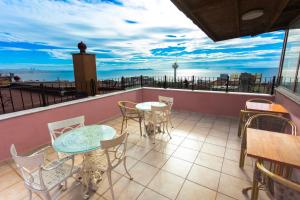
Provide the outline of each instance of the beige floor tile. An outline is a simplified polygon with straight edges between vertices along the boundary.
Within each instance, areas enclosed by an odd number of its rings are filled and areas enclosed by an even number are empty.
[[[0,200],[20,200],[25,198],[26,197],[28,198],[29,196],[28,191],[24,186],[23,180],[9,187],[2,191],[1,190],[0,196]]]
[[[142,136],[135,134],[129,134],[127,142],[128,141],[130,143],[136,144],[142,140],[144,138]]]
[[[236,150],[240,150],[241,148],[241,140],[237,139],[236,140],[230,139],[228,139],[227,144],[227,146],[225,147]]]
[[[154,151],[155,149],[156,151],[170,155],[174,153],[178,146],[176,145],[175,145],[168,143],[162,142],[160,143],[154,147]]]
[[[218,186],[220,176],[220,172],[204,167],[194,164],[187,178],[189,180],[197,183],[201,185],[209,188],[213,190],[216,190]]]
[[[0,179],[1,181],[1,176],[12,171],[13,170],[8,163],[4,162],[3,162],[1,163],[0,164]]]
[[[187,176],[192,165],[192,163],[185,161],[181,159],[176,159],[178,158],[171,157],[166,163],[163,167],[162,169],[166,170],[167,171],[175,174],[184,178]]]
[[[217,193],[217,195],[216,200],[235,200],[235,199],[220,193]]]
[[[223,139],[227,139],[228,137],[228,132],[224,132],[223,130],[212,129],[209,131],[209,135],[216,137],[223,138]]]
[[[155,143],[153,143],[153,139],[149,137],[145,138],[143,138],[138,142],[135,144],[141,146],[145,148],[151,149],[158,145],[160,142],[159,140],[155,141]]]
[[[165,171],[161,170],[154,178],[150,183],[148,187],[161,194],[171,199],[175,199],[184,181],[184,179]]]
[[[136,199],[140,194],[143,190],[145,188],[141,185],[133,181],[131,181],[127,178],[125,177],[120,178],[115,184],[113,188],[114,190],[115,198],[119,200],[127,200]],[[111,200],[112,198],[110,190],[106,191],[104,195],[103,195],[105,199]]]
[[[237,162],[239,162],[240,158],[240,152],[241,151],[237,150],[226,148],[224,159],[225,157],[227,160],[231,160]],[[245,161],[245,165],[253,166],[253,162],[251,158],[250,157],[246,157]]]
[[[182,159],[190,162],[194,162],[195,158],[196,159],[198,153],[199,152],[191,149],[190,149],[182,147],[179,147],[175,152],[173,155],[174,157]]]
[[[184,137],[182,137],[174,135],[171,134],[172,139],[169,139],[169,137],[166,137],[167,135],[163,138],[167,138],[165,139],[163,140],[166,141],[172,144],[176,145],[180,145],[181,143],[184,139]]]
[[[158,171],[159,169],[152,166],[143,162],[138,162],[135,166],[130,169],[129,171],[134,180],[135,181],[145,186],[148,185],[148,184],[154,176]]]
[[[225,158],[223,164],[222,169],[222,173],[228,174],[245,180],[247,181],[251,181],[253,176],[253,167],[245,165],[243,169],[240,168],[238,162],[231,161],[226,159]]]
[[[130,149],[128,150],[126,154],[129,156],[134,158],[138,160],[142,159],[142,158],[151,150],[146,148],[136,145],[134,146]]]
[[[187,135],[187,138],[190,139],[197,140],[201,142],[204,142],[206,138],[207,134],[204,134],[198,133],[194,131],[193,131],[188,134],[190,135]]]
[[[223,158],[212,155],[205,153],[200,152],[198,156],[195,161],[196,164],[212,169],[219,171],[221,171],[222,166],[223,162]]]
[[[198,122],[197,123],[195,126],[195,127],[200,128],[211,128],[213,123],[213,121],[201,121],[201,120]]]
[[[133,167],[132,166],[136,164],[138,160],[137,160],[134,158],[127,156],[126,158],[126,162],[127,170],[129,170]],[[113,170],[121,174],[125,174],[126,172],[125,168],[124,167],[123,163],[121,163]]]
[[[221,174],[220,182],[218,190],[218,192],[220,192],[228,196],[232,197],[236,199],[245,199],[245,197],[242,192],[242,189],[247,187],[251,186],[251,182],[245,181],[241,179],[228,175],[224,174]]]
[[[227,140],[221,137],[217,137],[209,135],[206,137],[206,138],[205,142],[208,143],[220,146],[226,147]]]
[[[178,196],[177,200],[214,200],[216,197],[216,192],[207,188],[186,180]]]
[[[73,190],[67,191],[66,192],[61,198],[58,199],[63,200],[84,200],[82,192],[83,190],[81,185],[79,185],[73,188],[71,189]],[[103,198],[98,194],[94,192],[90,192],[89,195],[90,195],[89,200],[104,200],[104,198]]]
[[[5,189],[18,182],[22,181],[22,180],[17,174],[15,171],[9,171],[9,172],[5,174],[0,177],[0,192]]]
[[[109,184],[108,178],[106,173],[105,173],[102,178],[102,180],[97,186],[98,188],[96,192],[100,195],[104,194],[109,188],[110,187]],[[113,171],[112,172],[112,183],[114,184],[123,176]]]
[[[189,133],[189,131],[185,129],[179,129],[182,127],[180,126],[175,129],[171,131],[171,135],[174,136],[184,137],[188,135]]]
[[[193,133],[198,134],[203,136],[207,136],[209,134],[210,128],[204,127],[199,127],[196,125],[191,131],[190,133]]]
[[[163,166],[170,156],[170,155],[165,154],[154,150],[150,151],[142,160],[142,161],[147,163],[155,167],[160,168]]]
[[[195,150],[199,151],[201,148],[203,144],[204,143],[198,140],[192,139],[190,139],[186,138],[181,144],[181,147],[189,148]]]
[[[224,157],[225,149],[225,147],[222,147],[220,146],[207,143],[204,143],[203,148],[202,146],[201,152],[207,153],[213,155],[221,157]]]
[[[147,188],[146,188],[139,197],[138,200],[167,200],[169,199],[155,192],[154,191]]]

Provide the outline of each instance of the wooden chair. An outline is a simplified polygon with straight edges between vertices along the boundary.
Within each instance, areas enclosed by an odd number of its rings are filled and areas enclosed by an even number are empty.
[[[106,172],[108,177],[108,180],[112,197],[113,200],[115,199],[114,191],[113,190],[112,179],[111,174],[113,169],[114,169],[120,164],[123,162],[124,167],[126,172],[130,179],[131,180],[133,179],[129,173],[127,169],[126,162],[126,156],[127,144],[128,132],[124,131],[122,134],[113,139],[109,140],[104,140],[100,141],[101,145],[102,155],[98,154],[93,154],[87,157],[89,165],[91,168],[91,170],[98,170],[104,173]]]
[[[160,106],[151,106],[151,112],[149,122],[153,127],[153,134],[154,138],[153,143],[155,143],[155,138],[156,134],[162,131],[162,133],[165,133],[166,130],[168,135],[169,135],[170,139],[172,138],[170,134],[168,129],[169,117],[170,114],[168,105],[167,105],[162,107]]]
[[[256,114],[258,114],[261,112],[251,111],[246,110],[242,110],[240,111],[239,124],[238,131],[238,135],[240,138],[243,134],[245,129],[245,125],[249,118]]]
[[[45,153],[50,146],[40,150],[28,156],[20,156],[18,155],[14,145],[11,145],[10,151],[13,159],[14,160],[22,178],[23,178],[25,187],[29,192],[29,199],[32,200],[32,192],[41,193],[47,200],[56,199],[60,194],[56,193],[50,196],[50,191],[56,187],[60,187],[63,186],[62,190],[65,190],[67,186],[67,179],[80,170],[79,167],[74,166],[74,156],[65,157],[61,159],[53,161],[47,164],[45,162]]]
[[[127,125],[128,120],[132,120],[137,122],[139,123],[140,133],[141,137],[142,135],[142,123],[143,117],[141,113],[135,108],[136,103],[128,101],[119,101],[118,104],[122,114],[123,118],[122,122],[121,133],[123,132],[124,126],[124,122],[127,129],[128,123]]]
[[[48,123],[48,128],[51,139],[52,144],[52,146],[55,140],[55,139],[66,132],[76,128],[79,128],[84,126],[85,118],[84,116],[80,116],[78,117],[72,118],[60,121],[59,121]],[[58,152],[58,157],[61,158],[62,158],[69,155]]]
[[[264,187],[271,198],[271,199],[280,200],[286,199],[289,200],[299,200],[300,198],[300,184],[291,180],[289,172],[290,172],[290,167],[287,167],[286,170],[282,167],[280,171],[280,173],[275,173],[265,167],[263,162],[259,162],[257,161],[256,163],[254,180],[253,181],[253,189],[251,197],[252,200],[257,200],[258,198],[259,190],[263,185]]]
[[[249,118],[245,126],[245,130],[243,135],[242,136],[241,150],[240,154],[240,158],[239,165],[241,169],[242,167],[243,169],[245,160],[246,154],[247,144],[247,128],[251,128],[270,131],[288,134],[295,135],[296,135],[296,125],[290,120],[281,116],[270,114],[256,114]]]
[[[172,107],[174,102],[174,98],[170,97],[160,96],[158,96],[159,102],[162,102],[168,105],[169,107],[169,119],[168,119],[170,124],[172,128],[174,127],[171,119],[171,115]]]

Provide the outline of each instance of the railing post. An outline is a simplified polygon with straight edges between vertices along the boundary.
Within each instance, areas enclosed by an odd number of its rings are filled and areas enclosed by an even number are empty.
[[[141,74],[140,79],[140,86],[142,89],[143,85],[143,76]]]
[[[121,86],[122,90],[125,90],[125,80],[123,76],[121,78]]]
[[[94,79],[91,79],[90,82],[90,91],[91,89],[90,93],[91,91],[91,96],[95,96],[96,94],[96,84]]]
[[[276,76],[273,76],[272,83],[271,91],[271,95],[275,94],[274,93],[275,86]]]
[[[47,106],[45,95],[45,88],[43,84],[41,82],[40,86],[41,90],[41,94],[43,106]]]
[[[166,90],[167,86],[167,76],[165,74],[164,79],[164,87]]]
[[[2,97],[1,91],[1,87],[0,90],[0,96],[1,104],[3,112],[4,114],[5,112],[4,102],[2,101],[4,101]]]
[[[194,74],[192,77],[192,90],[194,90]]]
[[[227,74],[226,83],[226,92],[228,92],[229,82],[229,76]]]

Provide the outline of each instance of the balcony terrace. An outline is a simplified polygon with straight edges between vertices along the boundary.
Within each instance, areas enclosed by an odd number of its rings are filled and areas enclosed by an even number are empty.
[[[46,123],[82,115],[86,116],[86,124],[106,124],[113,127],[120,133],[122,119],[117,104],[119,100],[128,100],[138,102],[152,101],[157,100],[158,95],[170,96],[174,97],[174,107],[173,118],[174,128],[171,132],[172,140],[165,135],[157,135],[157,141],[154,145],[149,137],[140,136],[138,123],[129,121],[128,156],[128,167],[134,180],[130,182],[121,165],[113,171],[113,180],[116,199],[219,199],[249,199],[251,192],[246,196],[242,193],[242,189],[251,185],[255,160],[247,158],[244,169],[239,168],[239,160],[241,139],[237,135],[239,111],[244,108],[246,100],[253,98],[263,98],[279,102],[289,110],[291,118],[296,122],[299,128],[300,122],[299,117],[300,109],[295,102],[291,101],[277,90],[275,95],[260,94],[202,91],[192,91],[173,89],[145,88],[135,89],[91,97],[39,108],[1,115],[0,127],[1,131],[0,152],[2,163],[0,169],[0,199],[28,199],[27,193],[22,180],[16,171],[15,165],[10,159],[9,148],[11,144],[15,144],[19,152],[25,154],[50,143],[50,139]],[[80,185],[71,178],[68,191],[62,193],[61,199],[82,199]],[[92,193],[90,199],[111,199],[107,179],[103,177],[96,192]],[[48,152],[48,159],[54,159],[56,154],[53,150]],[[259,199],[269,199],[264,192],[260,192]],[[81,157],[76,155],[76,164],[80,163]],[[36,193],[33,199],[41,199]]]

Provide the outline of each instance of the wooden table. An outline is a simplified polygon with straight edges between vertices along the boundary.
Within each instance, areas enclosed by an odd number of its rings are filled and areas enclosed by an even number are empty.
[[[246,102],[246,109],[249,110],[263,112],[267,112],[283,114],[288,114],[288,112],[282,105],[274,103],[270,104],[266,103],[252,102]]]
[[[247,128],[247,155],[254,158],[272,161],[282,164],[290,165],[297,168],[300,168],[300,137],[291,135],[274,132],[255,129]]]
[[[261,161],[266,160],[285,165],[288,165],[296,168],[300,168],[300,137],[287,134],[261,130],[249,128],[247,128],[247,155],[254,158],[258,159],[258,162],[263,162]],[[258,188],[258,181],[253,181],[252,192],[252,199],[256,199],[258,195],[258,190],[253,188]],[[254,180],[257,169],[256,164],[253,176],[253,180]],[[248,190],[250,188],[244,188],[243,192]]]

